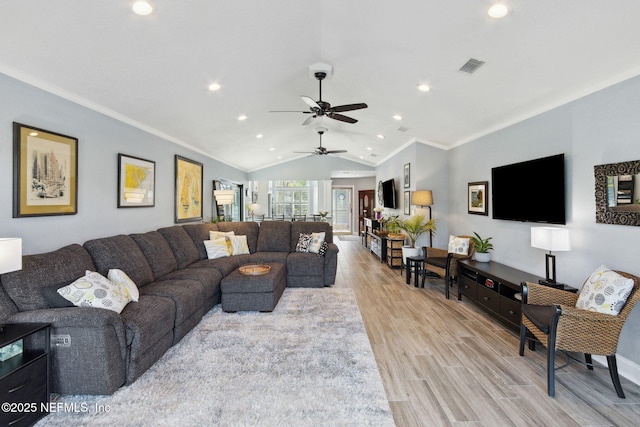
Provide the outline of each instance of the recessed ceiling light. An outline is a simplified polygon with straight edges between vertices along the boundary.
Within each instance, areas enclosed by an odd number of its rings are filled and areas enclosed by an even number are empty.
[[[153,12],[153,8],[150,3],[149,3],[145,1],[137,1],[132,5],[132,9],[135,13],[139,15],[144,16],[151,14]]]
[[[282,156],[278,156],[278,159],[282,159]]]
[[[394,119],[399,121],[402,120],[402,116],[396,114],[396,115],[393,116]]]
[[[217,91],[221,89],[221,85],[218,83],[213,83],[209,85],[208,89],[211,91]]]
[[[374,150],[370,147],[367,147],[365,148],[369,151],[370,151]]]
[[[430,87],[426,84],[419,84],[418,86],[418,90],[422,92],[426,92],[430,91]]]
[[[275,151],[275,149],[276,148],[273,147],[269,148],[269,151]]]
[[[493,18],[499,19],[505,17],[509,12],[509,10],[507,6],[503,4],[499,3],[491,6],[488,11],[488,15]]]
[[[264,135],[262,134],[257,134],[256,137],[258,139],[260,139],[264,137]]]
[[[358,157],[361,159],[364,159],[364,157],[362,156]]]
[[[377,138],[382,139],[386,138],[383,136],[385,135],[379,134],[375,136],[377,136]]]
[[[239,121],[243,121],[247,119],[248,117],[246,115],[242,114],[243,115],[239,115],[238,118]]]

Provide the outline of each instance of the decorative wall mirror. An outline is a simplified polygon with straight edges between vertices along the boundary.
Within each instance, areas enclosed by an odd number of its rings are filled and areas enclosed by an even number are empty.
[[[598,165],[594,167],[595,181],[596,219],[597,223],[640,226],[640,161],[632,161],[612,164]]]

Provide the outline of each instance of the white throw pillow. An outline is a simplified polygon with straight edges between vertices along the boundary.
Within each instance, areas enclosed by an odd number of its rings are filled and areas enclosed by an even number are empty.
[[[210,231],[209,234],[210,236],[210,240],[214,240],[218,239],[222,237],[233,236],[235,235],[234,231],[225,232],[217,231]]]
[[[76,306],[81,307],[93,307],[106,309],[121,313],[125,306],[131,301],[120,286],[112,282],[100,274],[95,272],[87,272],[87,274],[70,284],[58,289],[59,294]]]
[[[228,236],[224,237],[230,242],[231,254],[232,255],[250,254],[248,247],[246,235],[240,235],[238,236]]]
[[[577,300],[576,307],[582,309],[589,310],[611,315],[618,315],[625,303],[633,288],[634,282],[632,279],[626,278],[602,265],[592,273],[584,284]]]
[[[208,258],[209,259],[214,259],[231,256],[231,249],[226,238],[221,236],[220,238],[209,240],[205,240],[204,243]]]
[[[459,237],[451,235],[450,234],[448,248],[448,252],[459,255],[468,255],[469,251],[470,239],[468,238]]]
[[[129,277],[125,272],[119,269],[110,269],[108,273],[107,278],[116,284],[120,286],[128,295],[131,301],[138,302],[139,298],[139,291],[137,285]]]
[[[308,251],[309,252],[315,253],[317,254],[319,252],[323,242],[324,242],[325,236],[325,232],[322,232],[318,233],[313,233],[311,234],[312,240],[309,246]]]

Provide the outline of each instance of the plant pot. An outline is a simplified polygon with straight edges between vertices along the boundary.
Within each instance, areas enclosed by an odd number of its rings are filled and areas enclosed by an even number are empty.
[[[479,262],[489,262],[490,260],[490,253],[488,252],[485,253],[475,252],[474,256],[476,261]]]
[[[407,246],[403,246],[402,249],[402,256],[403,264],[406,265],[406,259],[407,257],[418,256],[420,253],[420,248],[413,247]]]

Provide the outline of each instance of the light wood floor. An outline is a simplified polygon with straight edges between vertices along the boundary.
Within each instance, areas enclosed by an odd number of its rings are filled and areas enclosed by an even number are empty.
[[[421,426],[640,426],[640,387],[623,378],[622,383],[627,399],[618,399],[606,369],[589,370],[575,362],[556,373],[556,398],[549,397],[546,392],[546,358],[543,346],[537,346],[536,353],[526,349],[524,358],[518,355],[519,340],[515,330],[510,330],[469,301],[446,300],[444,296],[444,282],[439,279],[429,280],[424,289],[406,285],[404,276],[382,264],[357,241],[341,241],[336,236],[335,241],[340,248],[336,286],[354,289],[396,424],[400,427]],[[563,355],[558,355],[559,364],[563,363]]]

